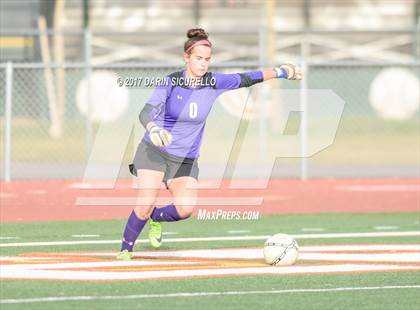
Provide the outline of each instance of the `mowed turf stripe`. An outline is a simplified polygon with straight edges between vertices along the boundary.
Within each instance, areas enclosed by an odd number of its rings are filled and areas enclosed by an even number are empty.
[[[90,296],[77,296],[32,298],[12,299],[1,299],[0,304],[15,304],[26,303],[49,302],[78,301],[110,300],[138,299],[159,298],[191,297],[222,296],[254,295],[274,294],[313,293],[339,292],[362,291],[387,290],[400,289],[419,289],[420,285],[405,285],[403,286],[382,286],[360,287],[348,287],[326,288],[300,289],[269,290],[249,291],[203,292],[170,293],[166,294],[149,294],[127,295]]]
[[[420,236],[420,231],[404,231],[400,232],[376,232],[354,233],[334,233],[312,234],[304,234],[290,235],[297,239],[318,239],[351,238],[360,238],[383,237],[395,237],[416,236]],[[95,244],[117,244],[121,243],[121,240],[95,240],[75,241],[62,241],[40,242],[31,242],[9,243],[0,243],[0,247],[14,247],[37,246],[51,246],[72,245]],[[270,237],[269,235],[258,236],[237,236],[215,237],[176,238],[165,238],[165,243],[188,242],[200,242],[223,241],[239,241],[260,240],[264,240]],[[149,240],[139,240],[135,243],[149,243]]]

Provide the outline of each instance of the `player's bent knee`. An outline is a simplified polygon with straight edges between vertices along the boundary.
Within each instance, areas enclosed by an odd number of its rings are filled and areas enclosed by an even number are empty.
[[[190,217],[194,210],[197,201],[196,197],[177,197],[175,200],[175,205],[178,212],[181,218],[186,218]]]
[[[192,214],[195,206],[187,206],[183,205],[185,206],[177,207],[177,209],[179,216],[183,219],[189,218]]]
[[[154,207],[152,204],[148,205],[143,205],[139,204],[141,205],[136,206],[134,210],[138,218],[144,220],[149,218],[151,213],[152,213]]]

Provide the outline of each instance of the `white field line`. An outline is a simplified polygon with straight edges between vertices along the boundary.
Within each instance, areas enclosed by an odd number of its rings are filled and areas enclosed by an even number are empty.
[[[420,264],[420,252],[392,253],[350,253],[318,252],[307,251],[305,248],[301,248],[299,255],[299,260],[306,261],[353,261],[357,262],[361,261],[366,262],[394,262],[415,263]],[[240,249],[223,249],[201,250],[188,250],[166,251],[151,251],[135,252],[134,255],[140,257],[179,258],[195,258],[208,259],[212,258],[219,259],[264,259],[262,248],[252,249],[246,248]],[[114,257],[116,253],[100,253],[80,253],[84,256],[109,257]],[[376,250],[369,250],[365,252],[373,252]]]
[[[40,261],[49,260],[56,260],[62,258],[60,257],[33,257],[15,256],[0,256],[0,262],[5,261],[9,262],[10,261],[16,262],[17,261],[33,261],[42,260]]]
[[[315,246],[304,246],[299,248],[299,260],[314,254],[317,255],[322,253],[324,258],[329,252],[333,255],[341,255],[344,253],[334,253],[337,252],[358,252],[362,251],[363,253],[349,254],[353,257],[357,255],[366,255],[366,252],[389,252],[387,253],[374,253],[367,257],[369,261],[372,257],[381,254],[395,255],[399,252],[397,257],[393,257],[394,262],[399,261],[406,256],[412,261],[414,256],[414,261],[420,262],[420,244],[404,244],[400,245],[396,244],[369,244],[365,245],[337,245]],[[133,252],[135,257],[150,257],[169,258],[173,257],[184,258],[208,258],[231,259],[263,259],[262,247],[258,248],[244,248],[222,249],[207,249],[185,250],[144,250],[140,252]],[[116,252],[68,252],[59,254],[61,255],[53,258],[55,259],[61,259],[65,256],[86,256],[115,258]],[[11,256],[0,256],[0,261],[28,260],[32,257]],[[32,258],[35,259],[48,259],[46,258]],[[344,259],[340,256],[335,256],[341,259]],[[323,260],[321,257],[317,260]]]
[[[230,230],[226,233],[231,234],[238,234],[249,233],[252,231],[248,230]]]
[[[328,253],[303,253],[299,254],[299,259],[305,261],[329,261],[364,262],[369,262],[394,263],[398,262],[407,263],[413,263],[420,264],[420,251],[415,253],[400,253],[370,254],[356,254],[350,253],[346,254]]]
[[[413,263],[420,264],[420,252],[386,253],[351,253],[315,252],[301,251],[299,254],[299,261],[331,261],[362,262]],[[166,259],[170,258],[221,259],[264,259],[262,248],[252,249],[246,248],[238,249],[223,249],[201,250],[154,251],[134,252],[135,257],[165,258]],[[75,268],[103,266],[128,266],[130,262],[120,262],[87,262],[71,263],[49,264],[20,264],[15,268],[22,269],[50,269]],[[115,253],[80,253],[80,256],[89,257],[104,257],[115,258]],[[134,264],[145,265],[176,264],[176,262],[154,262],[133,260]],[[15,261],[14,257],[0,257],[4,261]],[[76,255],[73,253],[67,253],[69,255]]]
[[[304,247],[300,249],[299,260],[310,261],[353,261],[376,262],[393,262],[420,263],[420,252],[396,253],[335,253],[331,250],[323,252],[323,246],[318,247],[318,252],[313,252],[313,248],[308,250]],[[134,256],[147,257],[162,257],[171,258],[175,257],[182,258],[204,258],[227,259],[264,259],[262,248],[251,249],[243,248],[244,249],[223,249],[201,250],[189,250],[167,251],[150,251],[136,252]],[[365,252],[375,252],[375,249],[366,249]],[[417,251],[420,251],[420,246],[417,246]],[[107,253],[111,256],[116,255],[112,253]],[[403,245],[399,250],[404,249]]]
[[[184,297],[193,297],[216,296],[220,297],[225,296],[254,295],[280,294],[309,293],[343,292],[360,291],[388,290],[403,289],[416,289],[420,288],[420,285],[406,285],[404,286],[388,286],[354,287],[321,288],[301,289],[266,290],[252,291],[230,291],[208,292],[187,292],[179,293],[157,294],[120,295],[96,296],[68,296],[33,298],[11,299],[1,299],[0,304],[16,304],[25,303],[48,302],[80,301],[107,300],[143,299],[169,298]]]
[[[420,231],[402,231],[398,232],[376,232],[354,233],[335,233],[313,234],[304,234],[290,235],[297,239],[313,239],[358,238],[381,237],[393,237],[416,236],[420,236]],[[3,243],[0,243],[0,247],[14,247],[37,246],[50,246],[71,245],[94,244],[117,244],[121,242],[121,240],[88,240],[84,241],[62,241],[40,242]],[[265,240],[269,238],[269,235],[262,235],[258,236],[239,236],[217,237],[206,237],[184,238],[168,238],[163,241],[166,243],[189,242],[200,242],[223,241],[236,241],[259,240]],[[139,240],[135,243],[148,243],[148,240]]]
[[[339,251],[345,249],[345,245],[333,246],[314,246],[302,247],[299,256],[300,261],[346,261],[346,264],[312,265],[301,265],[280,267],[272,267],[263,265],[254,267],[245,265],[241,267],[229,268],[208,268],[208,261],[195,261],[199,259],[263,259],[263,253],[262,248],[213,249],[191,250],[161,251],[145,251],[133,253],[137,259],[130,261],[115,261],[115,253],[106,253],[102,252],[92,253],[65,253],[55,255],[56,261],[51,259],[51,263],[43,262],[39,264],[30,263],[31,257],[27,257],[17,261],[24,262],[26,258],[29,262],[22,264],[16,264],[16,259],[24,257],[0,257],[1,259],[11,263],[0,266],[0,279],[69,280],[86,281],[131,280],[142,280],[168,278],[185,278],[199,276],[203,277],[220,276],[232,276],[266,274],[293,274],[361,272],[408,271],[415,271],[420,270],[420,244],[386,245],[370,244],[365,245],[349,245],[346,252],[334,253],[333,250]],[[66,262],[65,257],[73,255],[103,257],[112,257],[113,261]],[[158,266],[167,265],[180,267],[171,270],[153,269],[133,270],[129,272],[125,269],[118,270],[118,267],[149,266]],[[97,267],[113,267],[112,271],[89,270]],[[175,257],[193,259],[193,261],[186,261],[174,259]],[[361,253],[349,252],[356,249],[365,251]],[[160,258],[165,260],[151,260],[144,257]],[[415,265],[400,265],[400,263],[414,263]],[[78,270],[67,270],[70,268],[78,268]],[[349,262],[358,262],[358,264],[353,264]],[[181,266],[195,266],[191,268]],[[376,263],[389,263],[384,265]]]
[[[158,261],[136,260],[132,260],[128,261],[121,261],[99,262],[90,262],[68,263],[60,263],[52,262],[54,263],[36,264],[17,264],[12,266],[10,265],[5,265],[1,268],[7,268],[11,267],[15,270],[46,270],[51,269],[56,270],[61,269],[76,268],[80,269],[85,268],[92,268],[115,267],[138,266],[158,266],[167,265],[171,266],[190,265],[201,265],[206,263],[204,262],[196,262],[174,261]],[[0,274],[2,274],[1,270]]]
[[[399,229],[399,226],[374,226],[373,228],[376,230],[395,230]]]
[[[306,246],[300,247],[300,251],[307,252],[328,252],[347,251],[351,252],[358,251],[416,251],[420,252],[420,244],[369,244],[365,245],[333,245],[311,246]]]
[[[185,250],[145,250],[138,252],[133,252],[134,256],[143,257],[166,257],[211,258],[240,259],[263,259],[262,247],[258,248],[244,248],[222,249],[207,249]],[[400,254],[410,254],[413,252],[420,252],[420,244],[406,244],[402,245],[378,244],[366,245],[338,245],[316,246],[304,246],[299,248],[300,255],[299,259],[303,253],[314,253],[319,254],[319,252],[323,253],[346,252],[356,252],[360,251],[367,252],[376,252],[380,251],[397,252],[395,251],[406,252]],[[69,253],[60,253],[60,255],[71,256],[84,256],[107,257],[115,257],[116,253],[114,252],[71,252]],[[15,257],[6,256],[3,258],[14,259]]]
[[[306,266],[302,265],[277,267],[269,267],[265,266],[259,267],[230,268],[188,269],[154,270],[132,271],[129,272],[123,271],[118,272],[100,271],[95,272],[82,270],[78,271],[69,270],[23,269],[14,268],[14,265],[4,265],[0,270],[0,279],[6,279],[73,280],[84,281],[88,280],[97,281],[122,280],[151,280],[149,279],[202,277],[223,276],[257,275],[286,275],[307,274],[311,273],[318,274],[333,273],[382,272],[387,271],[391,272],[400,271],[415,271],[420,270],[419,266],[384,265],[360,264],[333,264],[331,265],[324,265]]]
[[[98,234],[73,234],[75,235],[71,235],[71,237],[78,238],[90,238],[88,237],[96,238],[101,236]]]

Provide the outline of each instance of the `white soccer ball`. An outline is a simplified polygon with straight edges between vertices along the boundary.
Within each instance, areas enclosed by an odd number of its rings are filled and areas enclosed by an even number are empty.
[[[264,252],[265,261],[269,264],[275,266],[279,266],[292,265],[297,261],[299,250],[298,244],[294,238],[286,234],[275,234],[265,241],[263,253]]]

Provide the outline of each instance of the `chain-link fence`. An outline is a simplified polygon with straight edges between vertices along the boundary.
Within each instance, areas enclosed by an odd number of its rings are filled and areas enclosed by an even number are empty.
[[[162,77],[181,68],[126,67],[122,66],[88,68],[80,66],[51,69],[55,85],[49,85],[45,74],[49,67],[21,64],[13,69],[11,136],[11,150],[6,150],[4,144],[6,132],[5,103],[7,84],[5,66],[0,72],[0,79],[2,155],[2,178],[8,168],[13,179],[82,178],[92,149],[99,135],[109,131],[100,131],[103,126],[111,126],[113,133],[107,138],[110,146],[120,143],[126,151],[121,162],[121,177],[129,177],[126,165],[130,162],[143,131],[137,120],[137,115],[152,91],[143,87],[118,87],[117,78]],[[371,105],[373,83],[380,73],[395,66],[384,65],[309,65],[306,75],[308,89],[331,89],[346,103],[333,144],[306,160],[309,177],[418,176],[419,152],[419,110],[402,119],[388,119],[381,116],[379,110]],[[222,95],[209,117],[200,162],[203,178],[214,177],[214,171],[222,171],[226,166],[226,157],[220,157],[221,152],[229,155],[240,124],[241,111],[235,114],[228,107],[234,104],[232,97]],[[256,153],[263,152],[266,145],[272,143],[272,135],[279,137],[285,133],[276,126],[280,110],[273,109],[268,118],[252,120],[266,125],[255,127],[255,146],[252,151]],[[272,174],[279,177],[300,177],[302,159],[297,156],[293,158],[278,158]],[[114,115],[127,115],[127,119],[117,117],[117,122],[133,122],[134,129],[130,140],[126,139],[127,131],[121,131],[111,122],[101,124],[95,121],[95,109],[101,110],[101,100],[103,100],[102,111],[105,106],[113,107],[108,116],[101,114],[99,118],[110,119]],[[55,138],[51,128],[52,120],[51,86],[56,94],[55,105],[62,101],[63,107],[58,119],[61,132]],[[275,88],[299,90],[299,82],[276,81]],[[419,79],[419,66],[412,64],[399,67]],[[248,71],[256,67],[220,68],[211,70],[217,72],[235,72]],[[251,90],[258,104],[265,100],[257,96],[265,84],[260,84],[240,92]],[[406,92],[413,91],[402,87],[401,101],[394,106],[397,112],[408,100]],[[57,94],[56,84],[60,74],[59,70],[63,70],[65,90]],[[244,168],[244,176],[252,176],[252,171],[258,170],[258,164],[252,162]],[[87,76],[100,78],[91,80],[88,93],[82,91]],[[385,87],[381,91],[386,95],[395,96],[393,91]],[[4,164],[7,151],[11,154],[10,166]],[[112,81],[113,85],[104,83],[104,78]],[[87,102],[92,103],[89,117]],[[239,92],[234,95],[243,98]]]
[[[420,66],[382,65],[369,65],[335,66],[321,65],[310,68],[309,88],[330,88],[347,103],[344,110],[334,143],[330,148],[310,159],[309,175],[374,177],[387,176],[418,176],[419,172],[420,145],[419,134],[418,86],[420,74]],[[399,117],[400,113],[405,113],[406,110],[407,115]]]

